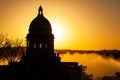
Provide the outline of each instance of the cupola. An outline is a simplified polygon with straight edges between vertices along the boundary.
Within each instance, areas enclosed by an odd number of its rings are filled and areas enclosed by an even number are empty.
[[[48,54],[46,55],[50,54],[54,54],[54,35],[52,34],[52,30],[50,22],[44,17],[43,12],[43,8],[40,6],[38,10],[38,14],[36,18],[32,20],[31,24],[30,22],[29,33],[28,33],[26,38],[27,40],[27,52],[30,54],[34,54],[32,53],[37,54]]]
[[[41,33],[42,32],[47,33],[51,33],[52,31],[50,22],[44,17],[43,12],[43,8],[40,6],[38,10],[38,14],[36,18],[32,20],[31,24],[30,22],[29,32],[32,33]]]

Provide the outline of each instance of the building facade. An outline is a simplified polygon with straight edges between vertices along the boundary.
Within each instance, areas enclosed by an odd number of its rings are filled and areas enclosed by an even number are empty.
[[[27,46],[26,55],[23,55],[20,61],[21,62],[13,62],[8,65],[5,69],[1,77],[2,80],[81,80],[82,71],[82,67],[77,65],[79,64],[76,62],[61,62],[61,60],[59,56],[54,53],[54,34],[52,34],[52,30],[50,22],[44,17],[43,10],[41,6],[40,6],[38,10],[38,14],[36,18],[30,23],[29,32],[26,37],[26,42]]]

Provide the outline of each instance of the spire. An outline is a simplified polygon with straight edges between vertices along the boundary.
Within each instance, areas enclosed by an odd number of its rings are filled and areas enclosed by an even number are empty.
[[[40,6],[38,10],[38,14],[40,15],[43,15],[43,9],[41,5]]]

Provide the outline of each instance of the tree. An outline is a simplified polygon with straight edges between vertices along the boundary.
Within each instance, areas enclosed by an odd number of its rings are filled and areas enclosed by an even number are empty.
[[[86,73],[87,66],[85,66],[81,65],[82,69],[82,75],[81,80],[93,80],[93,75],[91,74]]]
[[[93,75],[91,74],[85,73],[87,72],[82,72],[82,76],[81,80],[93,80]]]
[[[120,80],[120,72],[116,72],[115,74],[116,76],[116,80]]]
[[[3,61],[7,60],[9,62],[15,62],[19,61],[25,50],[25,47],[23,47],[23,40],[18,39],[14,39],[14,40],[8,38],[8,36],[1,33],[0,36],[0,60]]]

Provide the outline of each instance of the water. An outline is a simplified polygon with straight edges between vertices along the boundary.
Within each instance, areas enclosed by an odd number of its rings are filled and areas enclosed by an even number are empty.
[[[60,54],[61,60],[61,61],[66,62],[64,61],[69,62],[78,62],[80,66],[82,63],[82,65],[87,66],[86,72],[90,74],[93,74],[94,77],[110,76],[111,76],[115,74],[115,72],[120,72],[120,61],[115,60],[112,58],[104,58],[101,56],[94,53],[89,54],[85,54],[84,52],[84,54],[76,53],[72,54],[67,53],[63,54]]]

